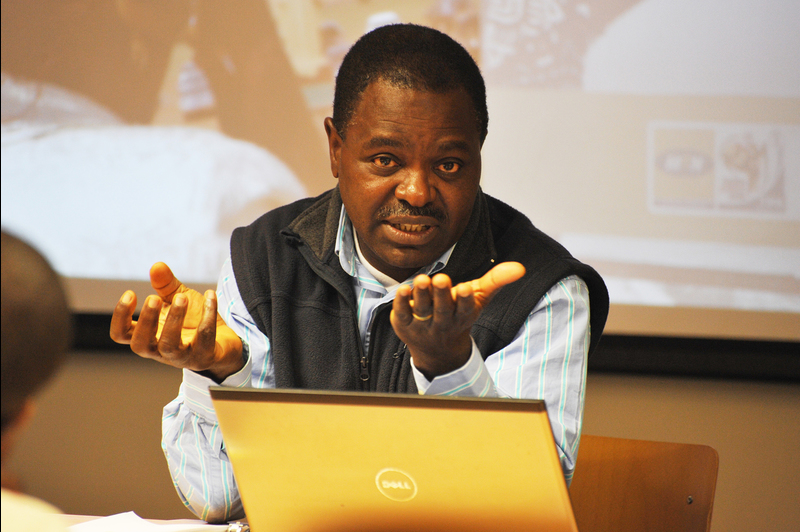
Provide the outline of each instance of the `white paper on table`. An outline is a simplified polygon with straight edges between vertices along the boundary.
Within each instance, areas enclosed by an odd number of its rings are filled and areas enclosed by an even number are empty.
[[[202,523],[189,523],[171,522],[154,523],[141,518],[135,513],[131,511],[97,519],[68,527],[70,532],[224,532],[228,529],[228,525],[213,525]]]

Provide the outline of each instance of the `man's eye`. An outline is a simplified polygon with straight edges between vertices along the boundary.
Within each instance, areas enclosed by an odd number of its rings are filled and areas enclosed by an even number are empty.
[[[380,167],[386,168],[390,168],[398,165],[391,157],[385,156],[378,156],[373,159],[373,163]]]
[[[447,161],[449,162],[440,163],[437,167],[438,170],[445,173],[455,173],[461,168],[461,164],[453,161]]]

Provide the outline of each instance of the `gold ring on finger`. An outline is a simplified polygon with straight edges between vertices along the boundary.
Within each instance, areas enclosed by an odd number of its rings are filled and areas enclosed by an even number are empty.
[[[430,320],[431,319],[433,315],[432,313],[426,316],[422,316],[418,315],[417,314],[412,312],[412,315],[415,320],[424,321]]]

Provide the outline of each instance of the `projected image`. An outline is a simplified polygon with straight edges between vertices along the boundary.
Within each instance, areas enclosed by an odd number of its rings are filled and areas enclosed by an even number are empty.
[[[580,88],[582,84],[585,57],[590,45],[617,16],[640,0],[609,0],[579,1],[540,0],[531,2],[497,0],[484,2],[483,20],[482,59],[487,81],[494,84],[562,88]]]
[[[163,3],[144,0],[3,0],[2,13],[2,224],[31,240],[53,260],[58,271],[73,279],[146,280],[150,264],[163,259],[185,281],[213,283],[227,254],[230,232],[276,206],[325,191],[337,183],[331,176],[322,121],[331,114],[335,75],[348,48],[365,32],[387,23],[410,22],[436,27],[456,38],[476,59],[486,78],[490,117],[489,134],[483,149],[483,189],[526,213],[537,226],[560,240],[574,255],[596,267],[608,282],[612,304],[800,313],[800,31],[800,4],[792,0],[367,0],[181,0]],[[108,310],[120,294],[115,290],[98,311]]]
[[[230,231],[271,208],[305,196],[307,189],[319,189],[327,168],[322,143],[278,39],[268,8],[261,1],[220,2],[66,1],[12,1],[2,3],[2,198],[3,225],[34,240],[52,258],[61,274],[77,277],[146,278],[150,263],[166,259],[188,280],[214,280],[226,255]],[[319,147],[316,157],[295,149],[300,144]]]
[[[800,202],[795,198],[800,186],[800,175],[793,171],[787,174],[787,168],[794,169],[800,165],[800,127],[748,124],[723,124],[657,123],[650,124],[648,132],[650,155],[648,162],[651,195],[650,206],[654,212],[670,214],[687,214],[800,220]]]
[[[489,107],[494,121],[512,125],[517,134],[502,135],[500,147],[494,128],[486,146],[485,189],[502,197],[519,197],[520,191],[530,189],[526,214],[554,235],[577,256],[596,266],[608,283],[612,302],[630,305],[800,312],[800,39],[789,20],[800,21],[800,6],[792,2],[653,0],[596,2],[548,0],[521,2],[499,0],[483,2],[481,59],[494,105]],[[490,156],[509,158],[522,153],[529,155],[519,176],[511,175]],[[552,198],[565,198],[559,206],[552,205]]]

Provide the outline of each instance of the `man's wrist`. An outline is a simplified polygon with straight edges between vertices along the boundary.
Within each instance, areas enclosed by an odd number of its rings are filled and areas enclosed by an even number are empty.
[[[227,378],[239,372],[245,367],[247,360],[244,353],[243,343],[239,337],[234,335],[229,338],[220,338],[216,348],[224,353],[224,357],[217,365],[199,373],[213,380],[218,384],[222,384]]]
[[[210,370],[200,371],[190,371],[204,379],[208,379],[221,386],[232,387],[241,387],[248,386],[250,382],[251,374],[249,350],[246,345],[243,345],[242,358],[243,363],[242,367],[235,371],[228,371],[216,373]]]
[[[446,354],[429,354],[409,346],[409,351],[413,365],[428,381],[432,381],[435,377],[447,374],[457,370],[467,364],[471,355],[473,342],[471,338],[468,334],[466,339],[458,342],[457,348]]]
[[[474,396],[493,395],[491,387],[487,388],[487,380],[491,380],[486,368],[480,351],[473,339],[472,344],[472,350],[469,360],[461,367],[449,373],[437,376],[433,381],[428,381],[422,373],[411,363],[412,372],[420,394],[427,395],[451,394],[458,389],[457,395]]]
[[[238,367],[231,370],[207,370],[196,372],[199,374],[214,381],[216,384],[221,385],[226,379],[242,370],[244,366],[244,362]]]

